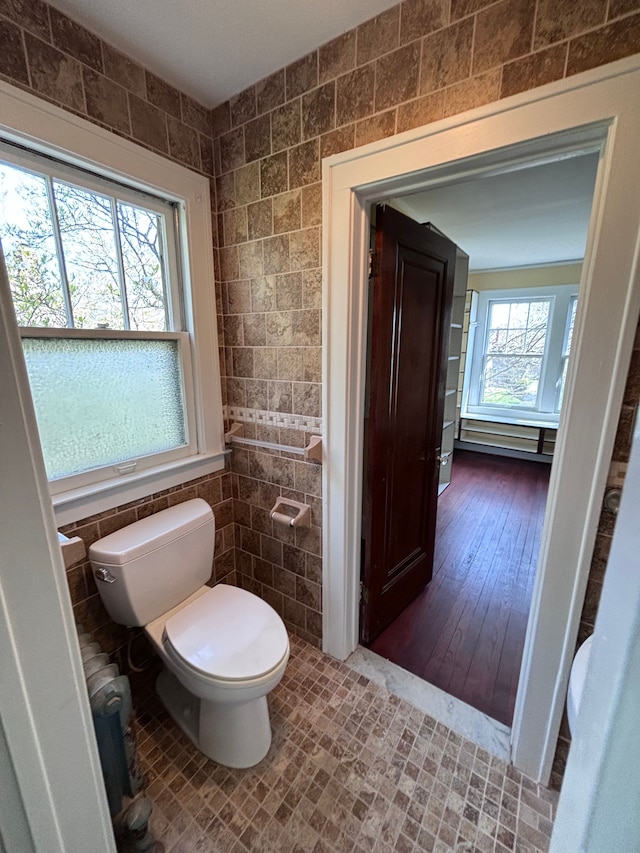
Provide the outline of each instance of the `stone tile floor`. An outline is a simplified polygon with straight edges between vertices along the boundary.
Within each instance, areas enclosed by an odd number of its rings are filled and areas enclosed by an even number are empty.
[[[514,851],[529,853],[547,851],[558,794],[532,782],[512,767],[384,689],[292,635],[290,661],[283,680],[269,697],[274,741],[265,760],[249,770],[229,770],[203,757],[173,724],[148,685],[133,683],[139,758],[146,780],[146,791],[154,805],[151,828],[168,853],[243,853],[250,851],[301,853],[412,851],[475,853]]]

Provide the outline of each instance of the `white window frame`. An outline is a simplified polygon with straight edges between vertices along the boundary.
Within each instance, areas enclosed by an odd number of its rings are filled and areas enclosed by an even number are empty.
[[[574,321],[573,334],[575,331],[575,324],[577,320],[577,312],[578,292],[570,296],[565,322],[565,330],[562,345],[562,349],[560,357],[560,365],[559,382],[556,390],[555,405],[555,409],[559,416],[562,406],[564,389],[561,383],[563,378],[566,384],[566,378],[568,374],[568,363],[570,356],[569,348],[568,350],[571,314],[574,314]],[[575,314],[572,310],[575,304]]]
[[[558,397],[558,382],[562,374],[563,357],[567,338],[567,321],[572,300],[577,298],[579,285],[564,284],[555,286],[505,289],[479,291],[474,293],[475,325],[469,343],[463,388],[462,416],[466,418],[518,424],[531,423],[557,427],[560,413],[556,410]],[[493,405],[481,402],[483,379],[483,367],[488,342],[490,306],[497,302],[536,301],[549,301],[549,318],[544,353],[542,357],[540,385],[536,405],[528,406]]]
[[[188,456],[146,469],[77,488],[52,496],[57,525],[67,524],[225,468],[225,455],[214,280],[209,182],[207,178],[78,117],[0,81],[0,138],[126,185],[176,203],[178,212],[176,225],[181,253],[177,261],[183,281],[185,327],[190,333],[196,439],[195,452]]]

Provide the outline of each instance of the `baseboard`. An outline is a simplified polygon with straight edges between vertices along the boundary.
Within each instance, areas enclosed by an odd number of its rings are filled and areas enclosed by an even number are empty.
[[[499,456],[507,457],[539,462],[547,464],[551,464],[553,457],[547,454],[542,454],[513,449],[499,447],[458,440],[454,440],[454,450],[464,450]]]

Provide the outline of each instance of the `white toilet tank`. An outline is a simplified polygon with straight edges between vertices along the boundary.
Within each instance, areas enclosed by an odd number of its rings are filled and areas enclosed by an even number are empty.
[[[215,535],[215,520],[210,506],[203,499],[193,499],[166,509],[123,528],[99,540],[89,547],[89,556],[99,593],[112,621],[128,626],[144,626],[184,600],[207,582],[211,577]]]

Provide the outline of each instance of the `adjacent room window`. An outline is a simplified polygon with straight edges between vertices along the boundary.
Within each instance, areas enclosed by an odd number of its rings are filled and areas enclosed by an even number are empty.
[[[467,369],[465,416],[476,416],[501,420],[526,420],[557,423],[562,402],[577,306],[577,285],[478,292],[476,300],[476,323]]]
[[[197,452],[189,336],[183,309],[184,301],[178,263],[177,205],[22,149],[3,144],[0,148],[0,234],[16,315],[21,334],[47,472],[54,493],[84,486],[181,458]]]

